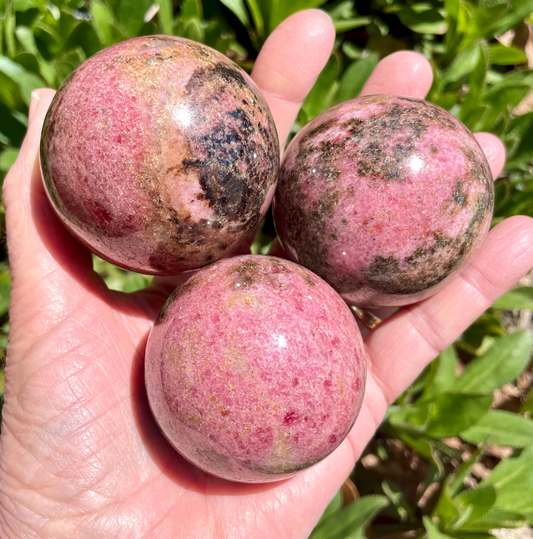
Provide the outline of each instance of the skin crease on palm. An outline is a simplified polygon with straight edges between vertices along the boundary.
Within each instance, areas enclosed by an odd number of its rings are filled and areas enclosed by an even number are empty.
[[[348,439],[328,458],[293,478],[277,483],[251,485],[232,483],[204,474],[175,453],[160,433],[148,409],[142,375],[146,339],[155,316],[178,279],[157,278],[149,290],[128,295],[110,291],[92,270],[91,255],[60,225],[43,191],[37,156],[41,125],[54,92],[45,89],[34,94],[29,130],[21,153],[4,184],[4,201],[7,211],[8,244],[13,280],[5,398],[0,451],[0,536],[5,539],[38,538],[68,539],[85,538],[199,538],[307,538],[330,499],[340,487],[382,419],[387,406],[441,350],[448,346],[497,298],[533,266],[533,220],[517,216],[495,226],[469,266],[461,270],[456,279],[434,297],[401,310],[365,338],[369,362],[367,389],[362,411]],[[298,13],[285,21],[266,41],[252,75],[268,101],[277,124],[281,141],[285,140],[301,104],[328,59],[335,35],[330,19],[317,10]],[[424,97],[431,84],[431,67],[420,55],[401,51],[382,60],[363,89],[363,94],[384,93]],[[477,138],[487,155],[495,177],[501,172],[505,149],[494,136],[480,133]]]

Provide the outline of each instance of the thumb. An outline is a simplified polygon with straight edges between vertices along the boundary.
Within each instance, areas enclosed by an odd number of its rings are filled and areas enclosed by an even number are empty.
[[[72,289],[73,282],[93,281],[92,274],[92,261],[90,253],[75,240],[61,223],[49,202],[42,182],[38,156],[43,122],[55,91],[48,89],[33,91],[30,109],[30,120],[27,133],[17,159],[6,178],[3,187],[3,203],[6,209],[7,243],[13,284],[10,317],[12,323],[16,323],[20,311],[30,316],[33,309],[42,309],[46,305],[57,305],[68,296],[67,290]]]
[[[44,118],[54,94],[52,90],[45,89],[33,91],[31,99],[28,130],[17,159],[4,181],[3,190],[3,203],[6,209],[6,223],[8,248],[13,279],[17,280],[17,274],[23,268],[34,268],[36,258],[40,259],[41,251],[40,239],[33,221],[31,202],[31,194],[33,189],[45,196],[40,179],[38,156],[40,137]]]

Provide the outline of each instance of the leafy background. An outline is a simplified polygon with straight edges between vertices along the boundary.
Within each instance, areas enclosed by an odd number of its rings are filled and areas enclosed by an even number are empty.
[[[332,16],[337,32],[334,52],[299,114],[292,133],[331,105],[356,96],[380,58],[396,50],[411,49],[426,55],[436,75],[428,98],[454,114],[473,131],[487,130],[503,138],[509,156],[505,170],[496,183],[497,201],[493,223],[515,214],[533,215],[533,39],[533,0],[430,0],[425,2],[402,0],[183,0],[0,0],[0,180],[13,164],[26,129],[31,90],[45,86],[57,88],[73,69],[99,49],[133,36],[157,33],[176,34],[202,42],[224,53],[249,71],[267,35],[288,15],[305,8],[320,7]],[[334,498],[312,535],[312,539],[379,537],[479,538],[491,536],[508,537],[510,528],[520,528],[513,537],[530,537],[533,518],[533,370],[531,366],[533,290],[533,276],[526,276],[519,287],[502,297],[424,371],[417,381],[389,409],[387,417],[341,491]],[[0,351],[4,357],[9,325],[8,310],[11,281],[4,241],[0,249]],[[147,285],[150,279],[117,268],[95,257],[95,266],[112,288],[131,292]],[[273,238],[272,224],[268,220],[253,246],[255,252],[262,252]],[[3,391],[3,372],[0,368],[0,396]],[[0,207],[2,232],[5,212]]]

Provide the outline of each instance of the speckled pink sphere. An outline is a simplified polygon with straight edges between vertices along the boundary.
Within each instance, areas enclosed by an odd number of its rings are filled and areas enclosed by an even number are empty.
[[[143,273],[168,275],[197,268],[228,255],[255,230],[269,206],[275,187],[279,165],[279,151],[277,133],[267,104],[247,74],[229,59],[208,47],[182,38],[166,36],[149,36],[130,40],[105,49],[82,64],[64,83],[54,98],[44,124],[41,148],[41,165],[47,192],[59,216],[74,235],[98,255],[122,267]]]
[[[320,461],[335,449],[349,433],[361,406],[365,382],[365,356],[360,332],[349,308],[329,285],[309,271],[293,263],[273,257],[257,256],[242,256],[220,261],[202,270],[174,292],[167,302],[150,335],[146,351],[145,378],[150,407],[161,429],[171,444],[188,460],[206,472],[226,479],[243,482],[268,482],[285,478]]]
[[[274,215],[277,232],[288,255],[326,280],[351,304],[361,306],[401,306],[421,300],[435,293],[453,273],[466,262],[489,230],[493,207],[493,182],[488,162],[476,140],[466,127],[440,107],[419,99],[378,95],[359,98],[343,103],[323,113],[303,128],[291,143],[284,156],[274,203]]]

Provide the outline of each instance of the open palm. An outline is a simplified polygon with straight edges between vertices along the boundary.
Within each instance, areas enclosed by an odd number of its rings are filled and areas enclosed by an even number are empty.
[[[292,479],[265,485],[248,485],[229,482],[204,474],[174,452],[159,431],[148,409],[143,382],[144,347],[152,322],[177,280],[159,277],[148,290],[128,295],[109,291],[100,277],[92,271],[91,255],[68,234],[56,218],[43,190],[37,157],[42,121],[54,92],[45,89],[34,96],[29,130],[22,150],[5,183],[4,200],[7,210],[8,243],[13,279],[5,401],[0,452],[0,536],[7,538],[204,538],[306,538],[378,426],[389,403],[410,384],[424,366],[449,344],[502,293],[533,266],[533,221],[522,217],[510,219],[493,229],[473,262],[445,289],[429,300],[404,309],[390,318],[366,338],[370,366],[363,409],[350,436],[330,457]],[[328,17],[314,10],[293,15],[270,36],[257,61],[253,77],[270,104],[281,140],[285,140],[301,104],[330,54],[335,32]],[[431,84],[431,67],[421,56],[405,51],[382,60],[363,90],[364,94],[385,93],[423,97]],[[483,134],[477,136],[497,176],[505,160],[503,146],[494,136]]]

